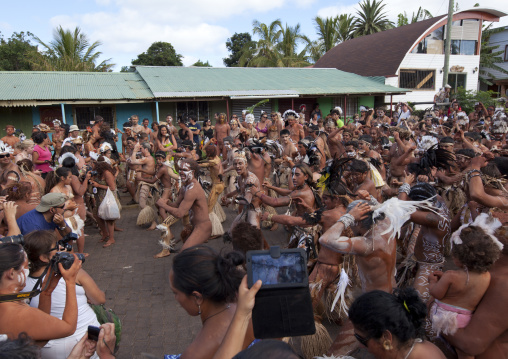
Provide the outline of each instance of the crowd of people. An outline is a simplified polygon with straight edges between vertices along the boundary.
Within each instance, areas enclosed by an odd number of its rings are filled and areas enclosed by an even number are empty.
[[[359,107],[359,114],[348,120],[339,106],[325,116],[317,103],[307,119],[305,105],[296,110],[267,113],[262,111],[258,119],[249,111],[231,115],[216,112],[214,121],[181,114],[176,124],[168,113],[165,122],[151,122],[134,115],[116,131],[98,115],[85,131],[54,120],[53,127],[36,125],[30,138],[19,135],[10,124],[0,143],[0,236],[0,335],[0,354],[25,350],[28,357],[56,358],[113,357],[115,352],[115,325],[100,323],[90,305],[104,305],[105,294],[81,266],[86,245],[85,228],[97,225],[104,248],[120,244],[115,239],[122,208],[119,191],[128,197],[128,206],[140,206],[136,226],[160,236],[161,251],[151,260],[173,259],[168,283],[177,301],[190,316],[200,316],[203,326],[187,350],[165,358],[275,358],[354,357],[366,348],[375,358],[508,358],[508,313],[503,305],[508,297],[507,215],[508,201],[507,102],[500,98],[497,107],[477,103],[474,112],[466,114],[457,100],[442,108],[443,98],[451,97],[448,86],[436,95],[436,106],[417,117],[405,102],[392,109]],[[245,260],[247,251],[269,249],[265,231],[278,231],[282,225],[287,233],[286,248],[301,248],[305,251],[316,333],[308,337],[258,341],[253,334],[251,316],[260,282],[247,287]],[[219,254],[205,243],[220,236],[234,251]],[[101,327],[98,341],[88,339],[88,325]],[[341,326],[334,342],[323,324]],[[171,227],[181,219],[184,227],[177,239]],[[235,216],[229,228],[222,228],[227,216]]]

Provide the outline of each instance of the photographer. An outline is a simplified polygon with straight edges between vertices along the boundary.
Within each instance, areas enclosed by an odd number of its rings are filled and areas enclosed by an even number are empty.
[[[39,309],[30,307],[20,299],[5,298],[4,296],[17,295],[25,287],[25,283],[29,273],[27,256],[21,245],[12,243],[2,243],[0,247],[0,332],[5,334],[12,339],[17,337],[20,333],[24,332],[33,339],[37,341],[44,341],[61,338],[72,334],[76,331],[77,317],[76,284],[76,277],[81,266],[81,262],[74,253],[73,265],[66,271],[60,262],[58,266],[61,276],[52,273],[40,287],[45,288],[49,279],[49,284],[40,297],[40,307],[49,309],[51,305],[51,294],[61,277],[65,279],[66,289],[65,307],[61,320]]]
[[[53,230],[58,229],[59,233],[64,236],[72,231],[65,223],[64,217],[66,197],[61,193],[48,193],[41,198],[41,202],[35,209],[28,212],[21,216],[17,221],[21,234],[25,235],[35,230]]]
[[[95,282],[84,269],[80,269],[77,274],[75,282],[76,286],[76,295],[78,310],[78,315],[76,331],[70,336],[63,338],[49,341],[41,350],[42,358],[66,358],[69,354],[74,346],[83,336],[87,331],[89,325],[100,326],[96,316],[92,308],[88,305],[88,301],[93,304],[105,304],[105,295],[103,291],[99,289]],[[57,239],[53,232],[49,231],[34,231],[25,237],[25,248],[30,265],[30,273],[26,281],[26,285],[22,292],[27,292],[32,290],[38,279],[45,275],[45,270],[58,251]],[[64,280],[60,279],[57,284],[51,295],[51,303],[50,314],[55,317],[62,318],[65,309],[66,293],[66,285]],[[40,308],[39,303],[40,296],[36,296],[31,299],[30,306],[34,308]]]

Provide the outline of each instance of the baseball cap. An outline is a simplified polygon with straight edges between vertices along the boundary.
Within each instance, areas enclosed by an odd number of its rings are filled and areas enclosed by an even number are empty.
[[[69,129],[70,132],[75,131],[79,131],[79,127],[76,125],[71,125]]]
[[[66,198],[64,194],[60,193],[49,193],[43,196],[42,196],[40,204],[36,207],[36,211],[42,213],[46,212],[51,208],[55,207],[59,207],[65,204],[66,200]]]

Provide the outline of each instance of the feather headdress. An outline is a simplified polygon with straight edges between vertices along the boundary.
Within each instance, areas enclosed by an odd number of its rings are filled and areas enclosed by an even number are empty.
[[[475,226],[481,228],[485,233],[489,235],[493,242],[502,250],[504,246],[497,238],[494,234],[497,229],[501,227],[501,223],[498,219],[491,216],[485,213],[481,213],[481,214],[477,216],[474,222],[469,224],[469,223],[463,225],[456,231],[452,234],[451,239],[452,244],[461,244],[463,243],[460,235],[463,229],[470,226]]]
[[[283,118],[286,120],[291,117],[295,118],[293,119],[298,119],[299,117],[299,116],[294,110],[290,109],[287,109],[283,114]]]
[[[340,158],[338,159],[334,159],[329,166],[325,167],[321,173],[321,176],[317,183],[317,187],[319,187],[333,195],[342,195],[337,192],[337,187],[342,184],[342,176],[343,172],[347,169],[346,166],[354,158]],[[352,195],[347,189],[347,186],[343,186],[347,194]]]
[[[239,160],[237,159],[244,161],[246,164],[247,160],[245,153],[242,151],[236,151],[234,154],[234,160]]]
[[[12,147],[0,140],[0,153],[7,153],[12,154],[14,153],[14,149],[13,151]]]
[[[72,153],[70,152],[68,152],[59,157],[58,161],[61,167],[63,163],[63,161],[67,158],[72,158],[76,165],[79,161],[78,158]]]
[[[247,114],[245,118],[245,122],[250,124],[254,123],[254,121],[255,119],[253,114],[249,113],[250,114]]]
[[[453,153],[444,149],[440,148],[436,145],[434,145],[422,154],[420,161],[420,167],[428,171],[433,167],[440,169],[449,169],[452,165],[455,160]]]
[[[508,126],[506,122],[506,115],[503,109],[501,108],[496,108],[495,114],[493,119],[491,131],[493,133],[507,133],[508,131]]]
[[[56,125],[60,126],[61,125],[61,121],[57,119],[55,119],[52,121],[53,125]]]
[[[380,235],[383,235],[392,232],[389,240],[391,240],[400,234],[401,229],[404,223],[408,221],[413,213],[420,209],[429,210],[439,215],[438,209],[433,205],[432,201],[434,197],[421,201],[404,201],[394,197],[372,208],[374,209],[373,217],[375,219],[384,216],[390,220],[390,226]]]
[[[107,150],[111,151],[113,150],[112,145],[107,142],[103,142],[100,147],[99,150],[102,153],[109,151]]]
[[[278,142],[271,140],[266,140],[265,145],[267,150],[271,153],[277,158],[280,158],[282,155],[284,150],[282,146]]]
[[[97,161],[99,157],[99,154],[93,151],[90,151],[89,154],[90,158],[92,158],[92,160]]]
[[[421,140],[417,141],[417,147],[419,150],[426,151],[433,147],[434,146],[438,145],[438,141],[436,137],[432,136],[422,136]]]
[[[343,114],[343,111],[341,107],[339,106],[337,106],[331,111],[335,110],[339,112],[340,116],[344,115]]]

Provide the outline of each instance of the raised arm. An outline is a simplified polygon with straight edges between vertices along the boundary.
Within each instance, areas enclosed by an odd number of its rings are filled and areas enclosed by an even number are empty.
[[[487,207],[491,208],[495,207],[499,208],[503,210],[508,210],[508,200],[501,196],[492,196],[486,193],[484,189],[482,180],[480,174],[480,168],[486,164],[486,159],[481,156],[475,157],[471,160],[471,167],[474,172],[470,174],[469,179],[469,187],[470,195],[471,199]]]

